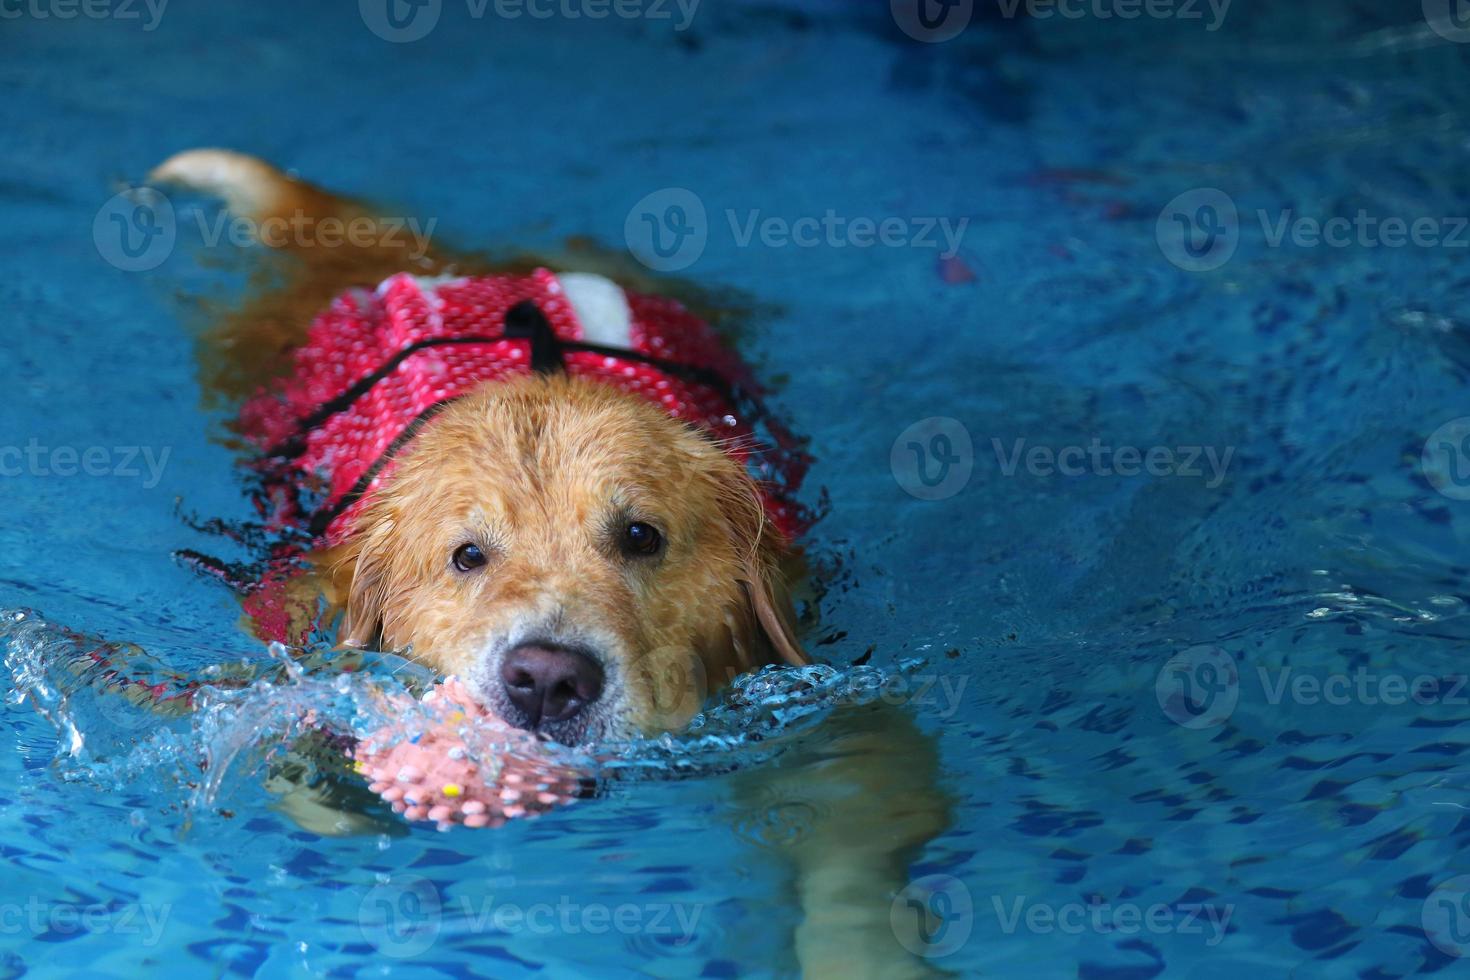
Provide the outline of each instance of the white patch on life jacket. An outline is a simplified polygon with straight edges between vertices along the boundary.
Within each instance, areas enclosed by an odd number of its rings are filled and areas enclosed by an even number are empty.
[[[624,291],[615,283],[603,276],[586,273],[564,273],[557,277],[582,329],[584,339],[592,343],[624,349],[632,349],[632,314]]]
[[[420,293],[437,309],[442,305],[438,295],[439,290],[446,286],[463,284],[469,281],[467,277],[452,275],[428,276],[416,276],[405,273],[400,273],[381,283],[379,289],[380,295],[389,282],[402,278],[412,281]]]
[[[360,313],[370,308],[376,299],[374,291],[360,287],[351,287],[344,294],[345,299],[351,303],[355,311]]]
[[[380,283],[376,290],[378,296],[384,296],[391,284],[401,281],[409,282],[424,300],[429,313],[431,326],[436,334],[443,330],[442,313],[444,303],[438,292],[445,286],[462,284],[468,281],[467,277],[451,275],[429,276],[417,276],[407,273],[397,273]]]

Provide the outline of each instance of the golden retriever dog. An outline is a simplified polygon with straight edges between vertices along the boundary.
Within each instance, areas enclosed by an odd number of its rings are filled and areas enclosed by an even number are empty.
[[[719,442],[642,398],[590,380],[550,372],[485,384],[445,409],[418,433],[341,543],[315,556],[316,587],[343,611],[342,638],[350,643],[405,649],[441,673],[460,676],[504,720],[569,745],[679,729],[701,708],[706,696],[742,672],[770,663],[806,664],[789,596],[790,547],[767,518],[756,483]],[[770,770],[738,776],[756,819],[776,801],[805,815],[798,833],[767,845],[792,865],[803,915],[794,950],[807,976],[930,976],[934,965],[916,957],[897,937],[890,913],[914,855],[949,822],[934,746],[903,713],[878,705],[835,715],[815,743],[787,752]],[[485,268],[484,260],[434,251],[412,257],[371,234],[357,244],[285,241],[295,260],[284,287],[268,291],[210,329],[232,363],[205,371],[219,393],[238,393],[285,369],[313,314],[345,287],[371,287],[393,272],[473,274]],[[370,210],[288,176],[260,160],[223,150],[192,150],[159,165],[150,179],[219,195],[231,210],[258,222],[296,217],[378,223]]]
[[[755,485],[742,467],[715,443],[644,399],[592,381],[558,375],[488,383],[438,416],[371,504],[350,541],[324,560],[345,573],[348,642],[380,641],[388,650],[410,647],[438,671],[466,679],[495,715],[570,745],[679,728],[701,707],[704,678],[725,678],[771,662],[807,663],[797,641],[778,566],[784,544],[767,522]]]

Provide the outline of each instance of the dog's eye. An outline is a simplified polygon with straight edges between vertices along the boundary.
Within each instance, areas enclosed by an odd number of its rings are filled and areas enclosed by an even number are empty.
[[[626,526],[623,533],[622,546],[624,553],[632,557],[648,557],[656,555],[663,546],[662,534],[652,525],[644,522],[632,522]]]
[[[462,572],[470,572],[487,564],[487,559],[482,550],[477,544],[467,543],[458,548],[453,555],[453,563],[456,569]]]

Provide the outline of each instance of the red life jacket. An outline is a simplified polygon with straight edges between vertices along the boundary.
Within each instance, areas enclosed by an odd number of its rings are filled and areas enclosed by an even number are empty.
[[[373,291],[346,292],[312,323],[306,343],[295,354],[293,374],[275,391],[261,393],[242,408],[242,432],[259,447],[262,505],[277,526],[304,530],[313,541],[338,542],[347,537],[367,500],[389,474],[395,457],[442,406],[484,384],[552,367],[648,398],[675,417],[707,429],[757,476],[771,520],[790,538],[808,524],[807,513],[792,499],[810,463],[798,440],[766,414],[746,367],[722,344],[713,329],[674,300],[625,292],[629,316],[625,347],[590,342],[559,278],[542,268],[530,275],[435,279],[396,274]],[[758,426],[775,445],[758,444]]]

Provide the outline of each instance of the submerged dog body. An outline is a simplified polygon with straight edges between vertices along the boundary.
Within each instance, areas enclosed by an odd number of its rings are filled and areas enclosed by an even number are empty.
[[[770,662],[808,663],[796,635],[783,567],[790,556],[780,517],[747,469],[744,450],[652,400],[576,370],[521,370],[455,393],[420,427],[402,420],[411,437],[383,473],[371,469],[392,437],[365,440],[347,457],[324,452],[327,469],[349,463],[354,479],[327,480],[342,508],[329,513],[306,585],[343,610],[343,638],[404,650],[440,672],[459,676],[494,716],[572,745],[682,727],[711,694],[742,672]],[[772,799],[809,817],[783,844],[804,916],[795,936],[795,952],[807,976],[906,977],[932,973],[895,934],[891,910],[912,857],[949,822],[933,743],[901,712],[875,705],[839,714],[819,743],[787,752],[765,771],[741,774],[734,788],[755,822],[767,819]],[[303,262],[290,296],[271,298],[235,321],[244,343],[228,337],[232,353],[277,363],[283,347],[307,343],[306,323],[324,301],[350,287],[367,287],[410,269],[379,247],[328,251],[289,241]],[[231,208],[257,220],[298,213],[372,220],[367,210],[291,178],[259,160],[220,150],[196,150],[167,160],[152,177],[219,194]],[[626,301],[608,280],[560,276],[585,339],[627,344]],[[457,270],[455,261],[432,254],[410,270],[426,276]],[[358,377],[342,365],[340,387]]]

